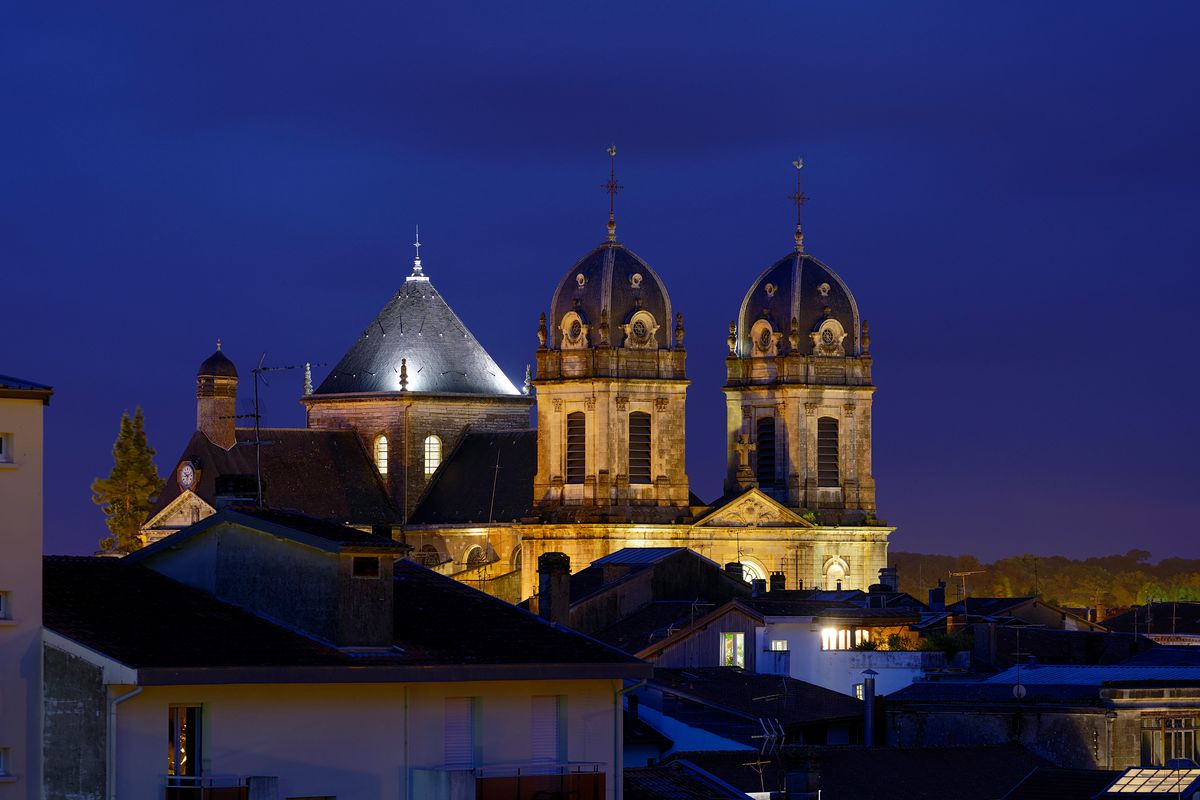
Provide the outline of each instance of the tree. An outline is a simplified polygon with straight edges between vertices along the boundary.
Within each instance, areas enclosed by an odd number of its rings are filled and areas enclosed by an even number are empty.
[[[111,535],[101,540],[100,545],[105,552],[129,553],[141,546],[137,534],[164,484],[153,461],[155,450],[148,445],[144,427],[143,411],[138,407],[132,419],[126,411],[122,416],[119,433],[113,447],[114,466],[108,478],[94,480],[92,484],[93,502],[101,506]]]

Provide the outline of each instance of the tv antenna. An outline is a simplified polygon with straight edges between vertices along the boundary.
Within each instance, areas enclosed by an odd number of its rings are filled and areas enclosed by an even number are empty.
[[[976,574],[983,574],[987,570],[974,570],[970,571],[951,572],[949,576],[960,578],[961,584],[961,598],[963,605],[963,612],[964,620],[967,616],[967,580],[969,576]]]

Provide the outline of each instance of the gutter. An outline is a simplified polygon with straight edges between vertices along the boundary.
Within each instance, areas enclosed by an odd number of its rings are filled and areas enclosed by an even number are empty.
[[[141,693],[145,687],[138,686],[129,692],[109,700],[106,730],[106,800],[116,800],[116,766],[117,744],[116,740],[117,732],[117,705]]]

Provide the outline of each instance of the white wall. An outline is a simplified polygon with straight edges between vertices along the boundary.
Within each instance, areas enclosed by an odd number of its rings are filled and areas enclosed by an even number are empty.
[[[912,651],[895,651],[821,650],[821,626],[809,621],[797,622],[772,622],[757,631],[757,645],[761,651],[770,647],[771,640],[787,640],[789,650],[789,675],[794,678],[853,696],[855,684],[863,682],[862,672],[870,668],[879,673],[876,679],[876,694],[883,695],[902,689],[923,676],[925,665],[945,662],[941,654]],[[770,658],[760,658],[764,671],[769,670]]]
[[[409,768],[435,769],[443,767],[444,702],[447,697],[481,696],[481,766],[530,762],[532,696],[567,695],[567,757],[571,762],[601,762],[607,765],[606,795],[613,798],[614,728],[614,695],[621,681],[590,680],[404,684],[328,684],[150,687],[118,707],[118,794],[121,800],[161,800],[162,777],[166,768],[168,706],[175,703],[204,705],[204,764],[206,775],[279,777],[279,798],[330,795],[342,800],[407,799]]]
[[[0,800],[36,800],[41,794],[41,680],[43,460],[43,403],[41,399],[0,398],[0,433],[11,434],[12,462],[0,463],[0,591],[10,592],[12,620],[0,620],[0,747],[10,750],[9,772],[16,777],[0,777]]]

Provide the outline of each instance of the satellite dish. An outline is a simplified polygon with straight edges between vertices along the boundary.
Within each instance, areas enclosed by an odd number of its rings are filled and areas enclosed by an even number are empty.
[[[1013,690],[1013,694],[1016,699],[1023,699],[1026,695],[1026,688],[1022,685],[1018,683],[1014,685]]]

